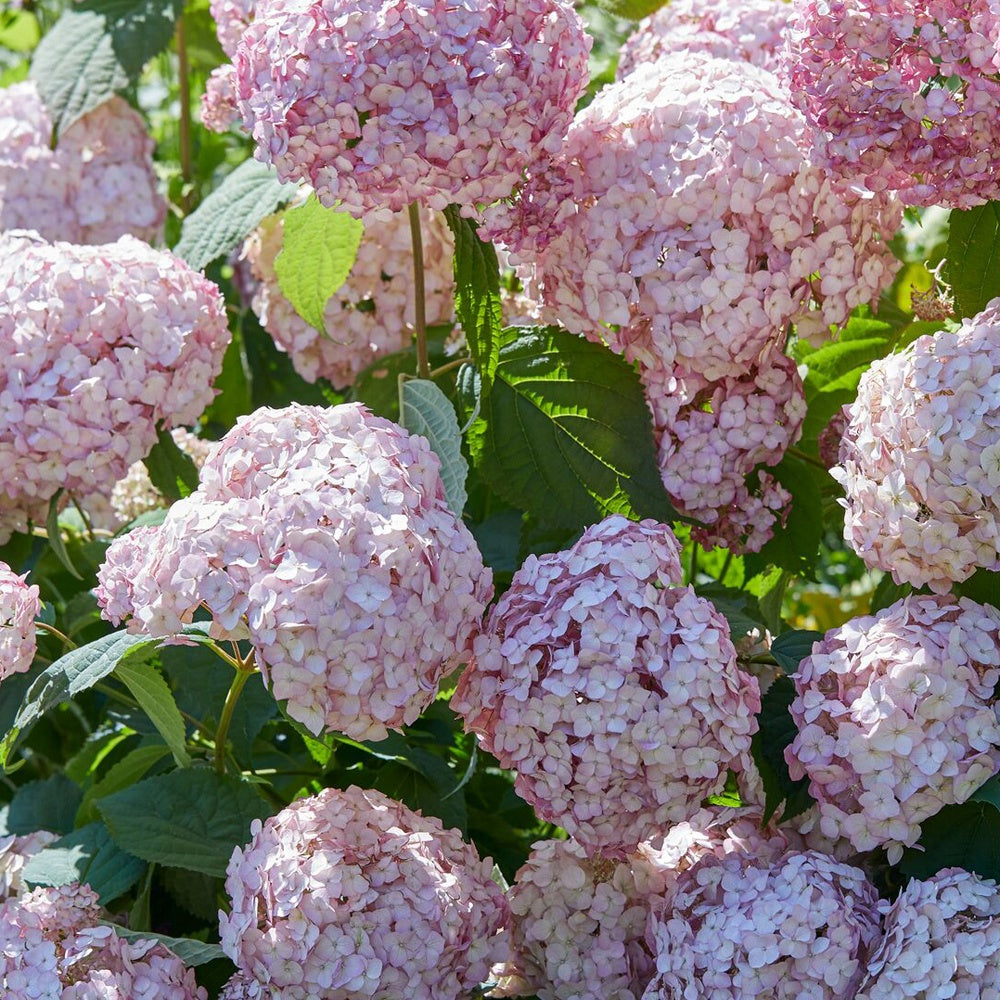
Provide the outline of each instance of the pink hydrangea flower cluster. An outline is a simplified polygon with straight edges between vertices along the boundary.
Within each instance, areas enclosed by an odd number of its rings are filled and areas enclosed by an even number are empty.
[[[894,189],[906,204],[970,208],[1000,197],[1000,175],[994,163],[1000,131],[996,108],[1000,100],[1000,10],[993,0],[941,0],[931,3],[908,0],[794,0],[797,17],[790,30],[789,72],[792,97],[825,138],[824,156],[833,170],[847,178],[863,180],[870,189]]]
[[[485,630],[473,640],[473,658],[460,679],[452,704],[502,766],[517,770],[515,788],[543,819],[559,824],[589,850],[623,858],[670,823],[686,820],[705,797],[723,788],[730,763],[748,750],[760,704],[757,681],[738,670],[726,619],[690,588],[670,587],[681,579],[678,543],[668,527],[649,520],[638,524],[615,515],[593,526],[567,551],[541,557],[529,556],[489,616]]]
[[[26,583],[26,575],[18,575],[4,562],[0,561],[0,681],[13,674],[27,671],[33,662],[36,651],[36,640],[35,619],[40,612],[39,587]]]
[[[871,301],[889,284],[896,266],[886,241],[901,217],[889,198],[839,186],[809,160],[811,132],[774,75],[751,64],[674,54],[604,89],[575,119],[563,149],[546,168],[531,172],[517,199],[488,209],[483,233],[507,246],[530,292],[567,328],[607,344],[647,367],[684,367],[712,381],[745,373],[767,347],[784,340],[789,322],[797,325],[799,335],[819,341],[857,305]]]
[[[846,491],[845,538],[868,565],[890,572],[897,583],[908,583],[944,594],[979,568],[1000,570],[1000,299],[994,299],[979,315],[965,320],[956,332],[943,331],[914,341],[906,349],[874,363],[862,377],[840,448],[840,465],[830,471]]]
[[[642,20],[623,46],[619,56],[617,75],[620,80],[638,67],[652,63],[671,53],[699,53],[713,57],[749,62],[776,73],[783,65],[787,31],[793,8],[782,0],[672,0],[669,4]]]
[[[284,229],[281,215],[269,216],[251,236],[243,249],[257,283],[251,304],[278,346],[288,353],[297,372],[310,383],[320,376],[336,386],[348,386],[358,373],[378,358],[410,345],[413,334],[413,255],[409,220],[406,213],[395,213],[387,220],[367,223],[350,276],[325,306],[325,329],[319,332],[302,318],[281,292],[273,264],[281,249]],[[425,210],[420,213],[424,245],[426,319],[429,325],[450,322],[453,311],[454,282],[452,266],[453,240],[441,213]]]
[[[705,546],[724,545],[739,551],[758,551],[772,535],[775,521],[786,516],[792,496],[766,472],[759,473],[759,488],[752,493],[747,478],[758,466],[778,464],[788,447],[798,439],[806,410],[804,390],[794,361],[775,348],[746,374],[711,382],[693,371],[660,367],[641,368],[640,375],[652,413],[662,479],[677,510],[700,521],[706,527],[695,529],[694,537]]]
[[[206,84],[206,91],[201,100],[201,119],[206,128],[218,132],[224,132],[241,121],[237,104],[235,66],[230,62],[213,70]],[[209,6],[210,12],[216,23],[217,36],[224,53],[231,59],[235,56],[236,48],[245,30],[253,20],[258,0],[210,0]]]
[[[439,210],[454,202],[470,207],[508,196],[528,164],[557,151],[588,78],[589,37],[569,0],[320,0],[292,5],[262,0],[237,46],[234,59],[237,94],[245,126],[257,143],[257,157],[275,166],[281,179],[308,182],[326,206],[339,202],[355,216],[400,211],[416,200]]]
[[[488,978],[491,965],[507,957],[509,910],[503,892],[491,878],[492,860],[481,860],[473,846],[464,842],[457,830],[445,830],[436,818],[423,817],[379,792],[351,787],[345,791],[331,789],[295,802],[264,822],[254,821],[248,846],[235,849],[227,870],[226,889],[233,903],[230,914],[220,913],[221,945],[245,978],[231,985],[236,996],[253,996],[246,980],[259,982],[264,996],[293,1000],[358,1000],[369,997],[404,997],[408,1000],[461,1000]]]
[[[156,440],[156,425],[194,423],[214,396],[213,384],[230,338],[223,298],[215,285],[168,252],[158,251],[130,236],[100,247],[49,244],[29,233],[0,234],[0,341],[6,358],[0,372],[0,540],[25,527],[27,519],[44,520],[48,500],[61,488],[82,495],[109,491],[133,463],[149,453]]]
[[[789,708],[799,733],[784,752],[793,781],[806,776],[819,806],[821,831],[828,837],[847,837],[860,852],[885,845],[892,864],[919,838],[921,822],[949,804],[963,802],[1000,768],[1000,721],[994,690],[1000,678],[1000,610],[963,598],[956,604],[949,597],[911,596],[872,616],[857,618],[827,633],[793,675],[797,696]]]
[[[379,740],[415,720],[434,698],[440,679],[461,663],[492,593],[491,576],[468,529],[447,506],[437,458],[427,441],[353,403],[327,409],[294,405],[284,410],[262,409],[242,419],[218,444],[203,468],[199,490],[171,507],[162,526],[138,529],[114,541],[99,574],[98,599],[107,618],[116,623],[130,617],[129,630],[162,637],[173,634],[203,606],[213,614],[213,634],[222,639],[250,636],[263,675],[290,715],[315,733],[334,729],[357,739]]]
[[[933,997],[984,998],[1000,991],[1000,893],[995,882],[957,868],[944,869],[926,881],[911,880],[885,914],[883,941],[869,963],[868,974],[856,1000],[915,1000]]]
[[[854,995],[865,971],[867,956],[879,939],[879,912],[878,895],[861,871],[814,852],[790,852],[776,862],[737,852],[723,857],[709,856],[680,876],[661,917],[652,919],[647,939],[656,956],[656,973],[642,1000],[667,1000],[678,997],[710,997],[714,1000],[755,1000],[764,996],[779,1000],[837,1000]]]
[[[40,830],[29,834],[19,836],[11,834],[0,836],[0,902],[11,897],[17,897],[25,894],[27,887],[23,879],[23,869],[32,856],[59,839],[56,834],[44,830]]]
[[[52,123],[33,82],[28,81],[0,90],[0,229],[32,229],[47,239],[82,244],[104,244],[130,234],[151,243],[159,238],[166,215],[166,202],[158,190],[152,160],[153,144],[141,116],[122,99],[114,97],[78,120],[60,136],[55,150],[51,149]]]
[[[57,888],[41,888],[0,905],[0,980],[6,1000],[136,1000],[150,997],[159,1000],[207,1000],[207,991],[196,983],[194,972],[166,947],[152,940],[125,941],[111,926],[100,923],[105,917],[91,888],[74,883]]]

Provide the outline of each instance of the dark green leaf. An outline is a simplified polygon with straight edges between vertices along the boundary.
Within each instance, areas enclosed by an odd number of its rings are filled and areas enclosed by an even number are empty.
[[[873,593],[869,608],[869,612],[873,614],[890,606],[908,595],[912,589],[909,584],[896,584],[889,573],[885,573]]]
[[[51,498],[46,519],[46,532],[48,540],[53,552],[63,567],[75,578],[82,581],[84,579],[74,566],[66,549],[59,524],[59,502],[64,491],[60,489]]]
[[[980,569],[968,579],[953,586],[953,592],[956,596],[965,597],[982,604],[989,604],[995,607],[1000,607],[1000,573]]]
[[[401,374],[410,375],[417,371],[416,348],[412,346],[378,359],[359,374],[351,387],[350,398],[362,402],[377,415],[399,422],[399,394],[398,379]],[[444,341],[441,337],[428,338],[428,354],[432,368],[444,363],[449,359],[444,351]]]
[[[171,752],[169,748],[161,745],[139,746],[116,763],[97,781],[85,791],[83,801],[77,814],[77,823],[88,822],[97,819],[99,814],[96,805],[97,800],[126,788],[138,781],[156,764]]]
[[[79,118],[137,80],[147,62],[167,47],[172,38],[176,19],[183,7],[183,0],[83,0],[65,10],[55,25],[42,39],[33,56],[30,73],[51,116],[56,134],[61,134]]]
[[[11,833],[22,835],[39,830],[46,830],[54,833],[65,834],[73,830],[76,813],[82,798],[81,789],[65,775],[57,773],[46,779],[27,783],[19,787],[11,800],[7,820],[7,827]]]
[[[986,782],[970,797],[969,801],[983,802],[992,804],[996,809],[1000,810],[1000,776],[995,776]]]
[[[191,762],[186,749],[186,726],[169,687],[153,663],[146,661],[136,661],[125,658],[115,667],[115,675],[127,688],[154,725],[170,749],[178,766],[187,767]]]
[[[480,373],[490,380],[498,364],[503,321],[499,277],[499,265],[493,245],[479,240],[476,224],[472,220],[462,217],[458,206],[452,205],[444,213],[454,236],[455,250],[456,316],[463,329],[471,356]]]
[[[823,632],[808,630],[789,630],[778,636],[773,642],[770,650],[771,654],[787,675],[797,672],[800,661],[805,657],[811,655],[813,644],[823,638]]]
[[[272,213],[295,193],[295,186],[281,183],[271,168],[254,160],[248,160],[232,171],[183,223],[181,237],[173,252],[199,271],[216,258],[230,252],[268,215]]]
[[[88,883],[98,895],[101,903],[106,905],[129,890],[139,881],[146,867],[144,862],[121,850],[112,840],[103,822],[94,822],[68,834],[30,858],[23,872],[25,880],[31,885],[60,886],[73,882]]]
[[[212,923],[217,923],[219,904],[220,880],[216,877],[180,868],[164,867],[159,869],[158,874],[161,882],[174,901],[200,920]]]
[[[198,487],[199,479],[198,470],[192,458],[177,445],[171,434],[160,426],[157,430],[157,443],[144,461],[151,483],[158,492],[169,501],[173,502],[189,495]]]
[[[951,285],[959,318],[969,317],[981,311],[990,300],[1000,294],[1000,203],[991,202],[966,211],[955,210],[951,211],[945,276]]]
[[[757,599],[745,591],[715,583],[695,587],[698,595],[710,601],[726,618],[734,641],[738,640],[755,629],[764,630],[764,621]]]
[[[200,768],[171,772],[143,780],[118,793],[99,800],[98,806],[116,843],[123,849],[149,862],[185,868],[213,875],[223,875],[234,848],[245,845],[250,840],[250,826],[253,819],[266,817],[271,810],[250,784]]]
[[[990,879],[1000,880],[1000,811],[989,801],[971,800],[960,805],[949,805],[922,823],[922,832],[917,845],[904,851],[899,867],[904,874],[923,879],[929,878],[943,868],[958,867]]]
[[[150,940],[157,941],[178,956],[187,966],[196,967],[218,959],[225,959],[226,956],[220,945],[186,938],[178,938],[146,931],[133,931],[116,924],[111,924],[119,936],[129,941]]]
[[[650,415],[636,372],[620,357],[606,348],[557,328],[511,328],[504,331],[495,379],[491,384],[478,378],[466,365],[458,380],[468,412],[480,411],[469,433],[469,447],[482,477],[497,494],[512,504],[529,510],[553,526],[580,528],[615,512],[636,520],[648,516],[667,523],[676,516],[661,481]]]

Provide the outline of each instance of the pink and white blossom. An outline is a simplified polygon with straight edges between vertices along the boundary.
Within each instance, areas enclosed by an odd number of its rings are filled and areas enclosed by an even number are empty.
[[[27,574],[18,575],[5,563],[0,560],[0,681],[13,674],[28,671],[34,659],[36,650],[35,619],[40,612],[39,587],[26,582]]]

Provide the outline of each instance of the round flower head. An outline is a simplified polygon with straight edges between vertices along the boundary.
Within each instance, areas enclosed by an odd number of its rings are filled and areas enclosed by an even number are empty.
[[[651,367],[678,365],[714,380],[745,373],[767,347],[786,337],[788,323],[796,323],[800,336],[822,341],[860,303],[872,301],[890,281],[896,265],[884,239],[894,231],[900,214],[886,197],[835,185],[824,171],[809,162],[810,131],[773,74],[746,63],[675,53],[603,89],[575,119],[561,153],[542,169],[531,171],[515,202],[489,208],[483,232],[507,247],[530,291],[564,325]]]
[[[428,442],[352,403],[328,409],[294,405],[284,410],[262,409],[243,419],[217,445],[203,469],[201,486],[189,497],[174,504],[160,527],[140,529],[113,541],[99,575],[98,598],[106,616],[115,623],[129,616],[131,630],[162,636],[174,634],[204,605],[214,616],[213,635],[224,638],[251,638],[263,676],[291,716],[315,732],[334,729],[357,739],[378,740],[414,721],[433,699],[440,679],[460,665],[492,593],[491,577],[469,531],[447,506],[437,458]]]
[[[749,62],[776,73],[783,65],[786,33],[792,11],[791,5],[781,0],[672,0],[669,4],[642,20],[623,46],[619,56],[617,75],[620,80],[638,67],[651,63],[671,53],[700,53],[718,58]]]
[[[918,841],[921,822],[949,804],[963,802],[1000,768],[1000,724],[994,690],[1000,678],[1000,610],[962,598],[956,605],[946,597],[910,596],[873,616],[858,618],[826,633],[793,677],[797,694],[789,709],[799,732],[784,753],[793,780],[808,776],[811,794],[819,803],[820,827],[825,837],[847,837],[860,852],[887,845],[890,864],[898,860],[904,848]]]
[[[243,33],[234,58],[237,92],[246,128],[253,133],[259,159],[274,164],[281,179],[309,182],[324,205],[340,202],[355,216],[403,209],[416,200],[439,210],[454,202],[470,207],[508,196],[528,164],[557,150],[587,81],[590,41],[570,0],[316,0],[312,3],[260,0],[253,23]]]
[[[868,973],[856,1000],[929,1000],[933,997],[953,997],[957,1000],[979,1000],[1000,994],[1000,892],[995,882],[957,868],[944,869],[926,881],[912,880],[885,913],[883,941],[869,963]]]
[[[25,672],[30,668],[36,654],[36,635],[34,621],[40,612],[39,587],[26,584],[26,575],[16,575],[7,564],[0,560],[0,681],[14,673]]]
[[[396,213],[387,220],[367,223],[352,270],[344,285],[326,302],[324,331],[318,331],[301,317],[281,292],[275,271],[275,259],[282,247],[284,226],[281,215],[268,217],[248,240],[244,251],[258,284],[251,303],[254,310],[279,347],[287,351],[297,372],[310,383],[320,376],[336,386],[348,386],[358,373],[378,358],[409,346],[413,335],[413,255],[409,220],[406,213]],[[453,310],[452,236],[440,213],[422,210],[426,318],[429,325],[450,322]]]
[[[709,856],[678,878],[663,915],[652,920],[647,937],[656,957],[656,974],[643,1000],[670,1000],[677,997],[704,997],[713,1000],[755,1000],[764,996],[778,1000],[834,1000],[853,996],[865,971],[865,962],[879,935],[878,895],[861,871],[814,852],[790,852],[777,862],[738,852],[722,857]]]
[[[623,858],[670,823],[686,820],[704,798],[723,788],[731,761],[748,750],[760,705],[757,682],[738,670],[726,619],[690,588],[671,588],[681,577],[678,545],[669,528],[653,521],[635,523],[615,515],[587,529],[573,548],[553,555],[529,556],[491,612],[484,632],[474,639],[472,660],[460,679],[452,704],[502,766],[518,770],[514,788],[544,819],[561,825],[588,850]]]
[[[863,180],[870,189],[894,189],[906,204],[969,208],[1000,197],[1000,175],[994,163],[1000,131],[996,108],[1000,100],[1000,10],[994,0],[936,0],[932,3],[909,0],[793,0],[797,16],[789,31],[789,68],[792,97],[825,139],[823,154],[832,169],[846,178]]]
[[[51,149],[52,123],[33,82],[28,81],[0,90],[0,229],[32,229],[47,239],[99,245],[129,234],[150,242],[159,238],[166,215],[166,202],[158,191],[152,160],[153,144],[141,116],[123,100],[115,96],[78,120],[59,136],[55,150]]]
[[[207,990],[197,985],[194,972],[160,942],[142,939],[128,941],[118,935],[112,926],[101,923],[105,917],[91,888],[73,883],[57,888],[41,888],[0,905],[0,982],[5,1000],[181,1000],[207,1000]]]
[[[223,133],[240,121],[236,91],[235,68],[230,62],[213,70],[206,84],[206,92],[202,97],[201,119],[206,128]],[[216,23],[216,33],[222,49],[229,58],[234,57],[237,44],[254,17],[258,0],[210,0],[209,10]]]
[[[0,342],[6,353],[0,372],[0,540],[23,528],[28,518],[43,519],[49,499],[61,488],[80,495],[109,492],[133,463],[149,453],[156,440],[158,422],[169,426],[197,421],[214,394],[211,384],[221,368],[223,354],[230,338],[223,300],[216,286],[168,252],[155,250],[130,236],[100,247],[48,244],[31,234],[0,235]]]
[[[945,331],[913,341],[905,350],[875,362],[862,377],[840,448],[840,465],[830,471],[846,491],[845,538],[868,565],[890,572],[897,583],[908,583],[944,594],[979,568],[1000,569],[1000,299],[995,299],[978,315],[966,320],[955,333]]]
[[[640,376],[654,419],[654,432],[658,442],[660,470],[667,492],[678,509],[706,526],[695,531],[695,538],[705,546],[722,545],[741,551],[757,551],[772,536],[774,521],[786,514],[792,497],[768,475],[760,475],[758,493],[752,494],[746,479],[760,465],[774,466],[798,437],[806,410],[804,391],[794,361],[775,348],[746,374],[711,382],[691,370],[641,366]]]
[[[231,914],[220,913],[221,945],[245,979],[232,985],[234,997],[255,996],[249,981],[256,981],[265,1000],[344,1000],[397,997],[409,1000],[462,1000],[489,976],[491,965],[507,956],[509,911],[502,890],[491,880],[492,860],[482,860],[456,830],[445,830],[436,818],[423,817],[377,791],[351,787],[345,791],[330,789],[295,802],[264,822],[254,820],[250,844],[234,851],[227,870],[226,889],[232,901]]]
[[[58,835],[44,830],[40,830],[29,834],[18,836],[13,834],[0,837],[0,902],[12,897],[20,896],[26,893],[27,887],[23,879],[23,871],[26,864],[33,856],[59,839]]]

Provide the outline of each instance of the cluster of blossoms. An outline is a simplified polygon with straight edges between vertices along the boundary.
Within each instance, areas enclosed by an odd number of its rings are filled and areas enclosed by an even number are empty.
[[[707,857],[678,877],[662,917],[651,921],[647,942],[655,955],[656,973],[642,1000],[666,1000],[677,997],[710,997],[715,1000],[754,1000],[765,995],[776,1000],[834,1000],[853,995],[864,974],[869,953],[878,942],[880,928],[878,895],[861,871],[815,852],[790,852],[776,862],[741,853]]]
[[[166,203],[158,191],[152,160],[153,144],[141,116],[122,99],[114,97],[78,120],[60,135],[55,150],[51,146],[53,125],[33,82],[25,82],[0,90],[0,230],[31,229],[48,239],[87,244],[109,243],[126,234],[151,242],[159,238],[166,215]]]
[[[230,337],[223,299],[216,286],[170,253],[155,250],[131,236],[97,248],[45,242],[32,234],[14,233],[0,235],[0,342],[7,357],[0,373],[0,540],[25,527],[28,519],[43,520],[49,499],[61,488],[77,494],[108,493],[134,462],[148,454],[157,439],[157,424],[187,424],[197,420],[214,395],[212,387]]]
[[[308,182],[325,205],[341,202],[353,215],[371,217],[401,210],[416,200],[439,210],[454,202],[471,208],[510,195],[527,163],[556,152],[587,81],[590,40],[569,0],[364,0],[320,0],[292,5],[262,0],[235,47],[233,75],[243,124],[257,142],[257,157],[274,165],[281,179]]]
[[[201,100],[201,119],[206,128],[219,132],[225,132],[240,121],[236,95],[235,76],[235,66],[230,62],[213,70],[206,84],[206,91]],[[236,53],[236,48],[245,30],[253,20],[258,0],[210,0],[209,6],[210,12],[216,23],[216,31],[219,42],[226,56],[232,59]]]
[[[276,699],[288,702],[287,712],[314,732],[337,730],[357,739],[383,740],[389,731],[413,722],[433,699],[440,679],[460,663],[492,593],[491,577],[469,531],[447,506],[437,458],[426,440],[368,412],[360,403],[326,409],[294,405],[284,410],[262,409],[243,419],[216,446],[202,470],[201,485],[191,496],[172,505],[162,525],[135,530],[113,542],[99,576],[98,598],[106,617],[116,623],[130,617],[129,629],[155,636],[173,635],[203,606],[212,613],[217,638],[250,637],[261,669]]]
[[[410,345],[413,333],[413,262],[409,219],[405,212],[366,224],[353,268],[344,285],[329,299],[325,308],[323,331],[318,331],[300,316],[281,291],[273,264],[282,247],[284,227],[281,214],[268,217],[248,240],[243,251],[257,284],[251,301],[254,310],[279,347],[287,352],[297,372],[310,383],[320,376],[338,387],[350,384],[359,372],[378,358]],[[454,290],[451,234],[440,212],[421,211],[424,258],[425,310],[428,326],[451,321]]]
[[[868,851],[885,844],[892,864],[919,838],[921,822],[949,804],[963,802],[1000,768],[1000,721],[994,692],[1000,677],[1000,610],[962,598],[956,605],[947,597],[911,596],[872,616],[855,619],[827,633],[802,662],[794,678],[797,696],[789,708],[798,731],[785,753],[793,781],[808,775],[811,793],[819,803],[820,827],[826,837],[847,837],[858,851]]]
[[[1000,991],[1000,896],[996,883],[959,869],[944,869],[926,881],[911,880],[885,914],[882,942],[869,963],[868,974],[856,1000],[923,1000],[931,997],[984,998]]]
[[[1000,569],[1000,300],[993,299],[981,313],[964,321],[959,330],[921,337],[903,351],[876,362],[863,374],[840,447],[840,466],[831,471],[846,493],[845,538],[869,565],[891,572],[893,579],[945,593],[980,567]]]
[[[7,1000],[132,1000],[151,998],[158,1000],[207,1000],[207,991],[196,983],[194,972],[164,946],[153,940],[128,941],[118,936],[113,927],[100,923],[105,917],[91,888],[74,883],[58,888],[42,888],[0,904],[0,982]]]
[[[620,80],[637,68],[654,62],[672,53],[699,53],[713,57],[749,62],[776,73],[783,68],[787,32],[793,8],[781,0],[700,0],[674,0],[643,20],[621,48],[616,74]]]
[[[550,164],[530,173],[516,200],[487,210],[484,232],[507,247],[531,293],[567,328],[601,341],[648,367],[683,366],[712,381],[745,371],[795,323],[801,336],[820,340],[857,305],[873,300],[890,281],[895,267],[885,238],[895,230],[900,214],[888,197],[839,186],[809,161],[810,131],[774,75],[751,64],[674,54],[604,89],[576,118],[561,152]],[[603,324],[620,324],[617,333]]]
[[[26,583],[26,575],[18,575],[5,563],[0,560],[0,681],[13,674],[26,671],[30,668],[36,652],[36,642],[35,619],[40,612],[39,587]]]
[[[792,97],[819,131],[824,157],[834,171],[846,178],[862,180],[871,190],[894,189],[906,204],[969,208],[1000,197],[1000,180],[994,162],[1000,131],[996,108],[1000,100],[1000,11],[992,0],[940,0],[934,3],[916,3],[912,0],[795,0],[796,17],[789,31],[789,71]]]
[[[33,856],[59,839],[56,834],[44,830],[40,830],[21,836],[11,834],[0,836],[0,903],[11,897],[18,897],[26,893],[27,887],[23,879],[23,872],[27,863]]]
[[[485,629],[474,640],[472,657],[451,703],[503,767],[517,769],[515,788],[544,819],[560,824],[586,848],[621,858],[669,824],[686,820],[705,798],[723,788],[730,763],[748,751],[760,703],[757,681],[738,670],[726,619],[689,587],[671,587],[681,579],[678,544],[669,528],[653,521],[635,523],[615,515],[593,526],[567,551],[541,557],[529,556],[491,612]]]
[[[235,851],[227,869],[226,889],[233,902],[231,914],[220,913],[220,942],[242,974],[230,987],[229,997],[254,996],[251,981],[260,985],[263,997],[285,1000],[358,1000],[369,997],[405,997],[409,1000],[461,1000],[487,979],[492,965],[507,958],[509,910],[504,894],[492,878],[492,861],[482,859],[456,830],[445,830],[437,819],[422,817],[379,792],[352,787],[344,791],[328,789],[313,797],[300,799],[266,821],[254,820],[250,844]]]
[[[797,440],[806,411],[804,390],[794,361],[775,348],[746,374],[709,382],[695,371],[658,367],[641,369],[640,376],[653,416],[661,473],[666,490],[679,511],[700,521],[705,527],[695,529],[695,538],[705,546],[722,545],[756,552],[772,535],[775,518],[785,516],[792,496],[766,472],[759,473],[758,491],[752,493],[747,479],[757,466],[778,464],[788,447]]]

